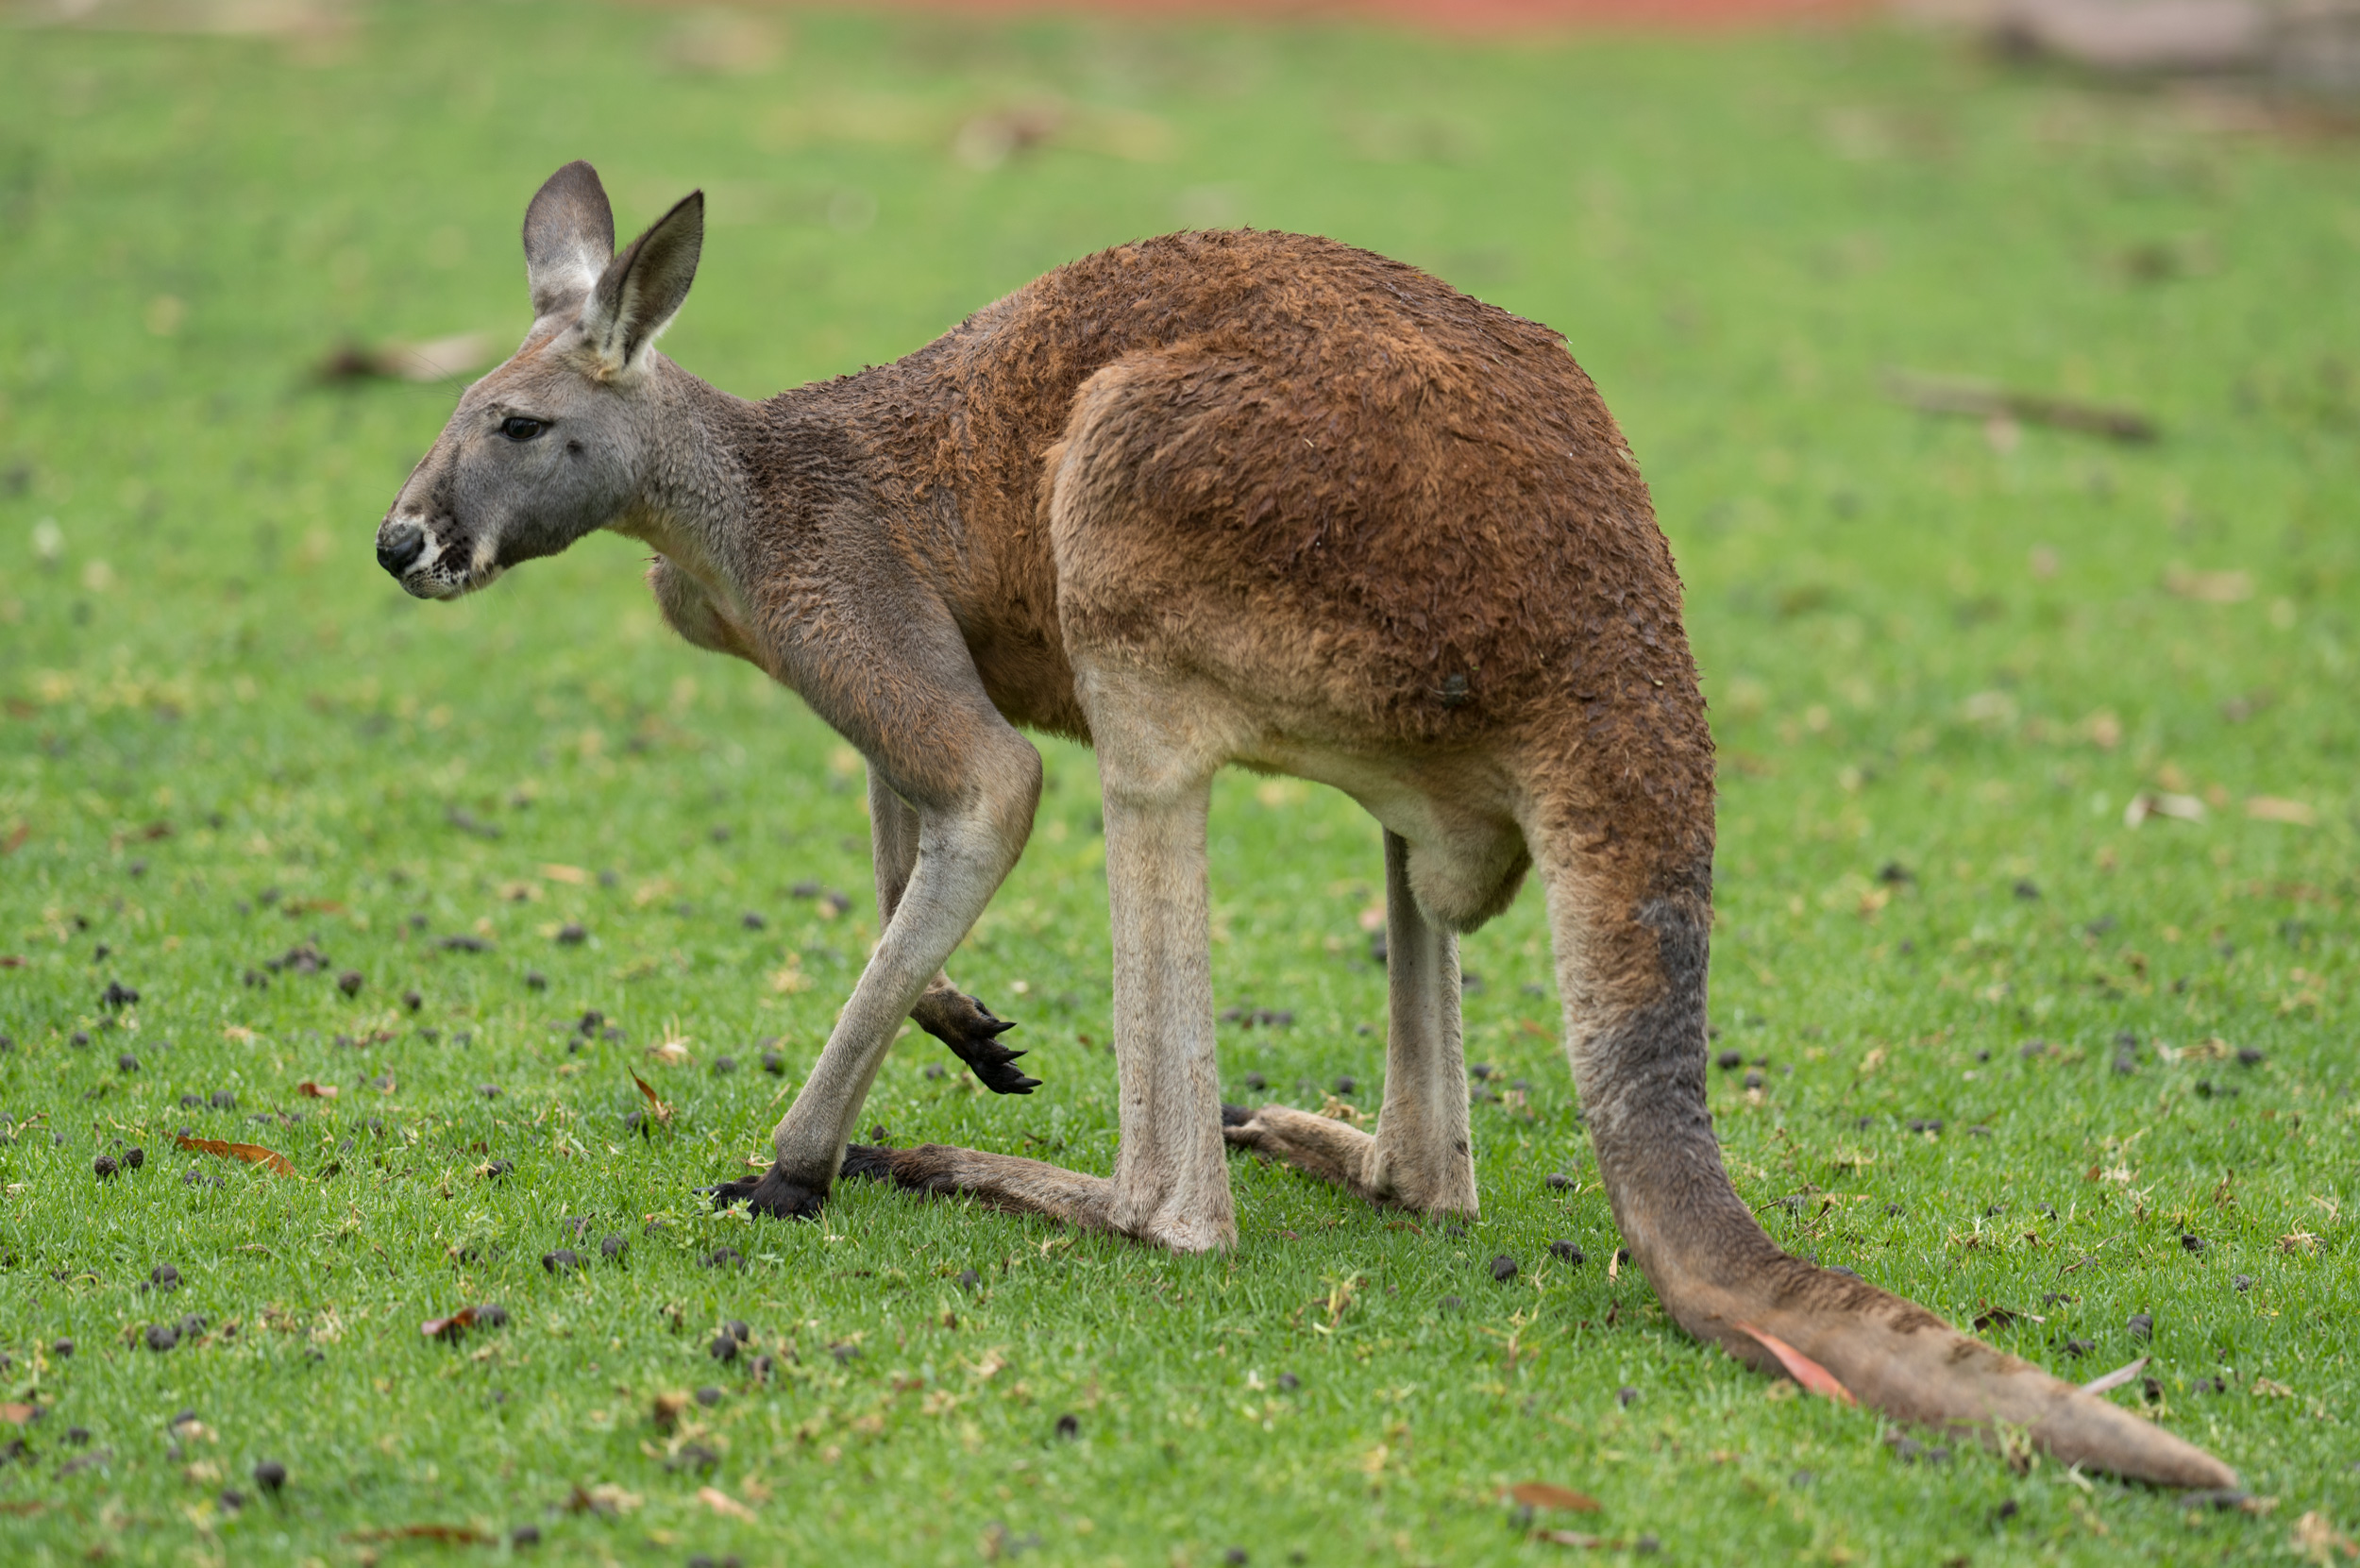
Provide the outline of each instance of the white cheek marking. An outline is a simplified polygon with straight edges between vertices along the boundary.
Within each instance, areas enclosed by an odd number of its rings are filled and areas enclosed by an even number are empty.
[[[477,540],[471,564],[472,574],[480,575],[489,572],[494,568],[497,551],[497,541],[487,535]]]

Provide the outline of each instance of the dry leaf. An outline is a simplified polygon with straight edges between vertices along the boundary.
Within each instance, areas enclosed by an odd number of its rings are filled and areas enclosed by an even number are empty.
[[[706,1485],[700,1488],[696,1495],[699,1501],[716,1513],[738,1520],[750,1521],[755,1517],[753,1510],[713,1486]]]
[[[298,1175],[295,1166],[285,1155],[257,1144],[194,1138],[182,1134],[176,1137],[176,1144],[181,1149],[237,1159],[246,1163],[262,1165],[279,1175],[293,1177]]]
[[[2123,818],[2125,827],[2137,828],[2150,816],[2159,816],[2193,822],[2202,821],[2206,814],[2204,803],[2196,796],[2175,793],[2139,792],[2126,806]]]
[[[39,1414],[37,1407],[29,1404],[12,1402],[0,1405],[0,1422],[21,1425],[28,1424]]]
[[[1549,1508],[1579,1512],[1598,1512],[1601,1505],[1593,1498],[1584,1493],[1553,1484],[1540,1481],[1528,1481],[1512,1486],[1509,1494],[1517,1503],[1535,1508]]]
[[[790,964],[775,971],[769,978],[769,984],[773,991],[779,994],[794,994],[812,988],[813,981],[795,965]]]
[[[2320,1238],[2305,1231],[2297,1230],[2278,1238],[2277,1244],[2280,1250],[2290,1254],[2299,1253],[2308,1255],[2317,1253]]]
[[[632,1080],[649,1107],[649,1113],[659,1123],[669,1124],[672,1115],[671,1108],[664,1103],[649,1084],[635,1073],[632,1073]]]
[[[305,1097],[319,1099],[334,1099],[340,1094],[339,1087],[332,1085],[324,1086],[309,1080],[298,1083],[297,1089],[299,1094]]]
[[[1773,1354],[1795,1381],[1808,1391],[1824,1395],[1846,1406],[1857,1404],[1853,1395],[1830,1372],[1814,1360],[1775,1337],[1750,1324],[1740,1323],[1735,1325],[1753,1337]]]
[[[2307,827],[2314,825],[2317,818],[2316,811],[2310,805],[2295,800],[2267,796],[2254,796],[2247,799],[2244,804],[2245,815],[2250,818]]]
[[[2082,1385],[2082,1392],[2099,1394],[2127,1384],[2141,1374],[2150,1358],[2143,1356],[2134,1361]]]
[[[2292,1533],[2292,1543],[2297,1551],[2317,1562],[2327,1563],[2339,1552],[2347,1558],[2360,1557],[2360,1545],[2339,1532],[2326,1516],[2317,1511],[2308,1511],[2298,1520]]]
[[[2200,602],[2221,604],[2236,602],[2251,597],[2254,582],[2250,573],[2240,570],[2217,571],[2194,571],[2181,565],[2173,565],[2165,571],[2163,582],[2167,591],[2179,597]]]
[[[666,1039],[650,1048],[646,1054],[666,1066],[677,1066],[685,1064],[693,1060],[685,1039],[677,1037]]]
[[[585,885],[589,880],[589,873],[583,868],[563,864],[550,863],[540,866],[540,873],[546,879],[576,885]]]
[[[2256,1375],[2252,1385],[2252,1392],[2259,1396],[2274,1398],[2292,1398],[2295,1391],[2291,1387],[2271,1378]]]
[[[1534,1539],[1551,1543],[1579,1548],[1619,1550],[1624,1543],[1618,1539],[1612,1539],[1568,1530],[1542,1530],[1535,1532]]]
[[[497,1537],[465,1526],[418,1524],[414,1525],[367,1529],[348,1532],[342,1539],[354,1542],[388,1541],[407,1539],[429,1540],[453,1544],[491,1543],[497,1541]]]
[[[642,1499],[612,1483],[601,1483],[585,1489],[576,1484],[565,1506],[572,1512],[592,1512],[608,1515],[632,1512],[641,1507]]]

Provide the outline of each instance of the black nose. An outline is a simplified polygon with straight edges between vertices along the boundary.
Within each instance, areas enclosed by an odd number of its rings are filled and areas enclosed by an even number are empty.
[[[379,531],[377,548],[377,559],[383,568],[396,577],[401,576],[425,549],[426,540],[423,529],[413,522],[402,521],[389,524]]]

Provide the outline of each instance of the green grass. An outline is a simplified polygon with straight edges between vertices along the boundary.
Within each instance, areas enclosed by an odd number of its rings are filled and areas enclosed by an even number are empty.
[[[386,1561],[507,1552],[370,1532],[536,1525],[551,1560],[1044,1563],[1542,1562],[1611,1557],[1533,1541],[1501,1491],[1538,1478],[1594,1493],[1603,1512],[1551,1521],[1701,1563],[2280,1560],[2306,1513],[2356,1529],[2353,1013],[2360,210],[2351,143],[2223,130],[2200,104],[1993,69],[1903,34],[1484,47],[1379,34],[793,18],[782,58],[749,76],[689,76],[666,62],[674,12],[384,6],[341,43],[20,30],[0,45],[0,1337],[8,1396],[45,1409],[0,1476],[0,1553],[11,1560]],[[598,161],[631,228],[695,183],[714,194],[704,273],[668,349],[748,394],[892,358],[1052,264],[1119,239],[1209,220],[1317,230],[1407,258],[1564,331],[1627,426],[1678,555],[1725,761],[1713,1018],[1765,1082],[1716,1071],[1711,1092],[1735,1180],[1778,1238],[1960,1319],[2011,1306],[1995,1342],[2084,1378],[2152,1349],[2156,1416],[2235,1464],[2274,1512],[2190,1514],[2174,1496],[1981,1454],[1904,1464],[1874,1415],[1798,1398],[1684,1339],[1623,1273],[1565,1069],[1537,894],[1466,943],[1470,1055],[1531,1087],[1476,1112],[1484,1220],[1463,1236],[1387,1217],[1284,1172],[1237,1164],[1241,1244],[1201,1259],[860,1189],[802,1227],[711,1216],[692,1195],[761,1146],[875,936],[855,760],[788,696],[662,631],[627,545],[600,537],[459,606],[407,601],[369,559],[374,521],[448,410],[450,388],[318,386],[308,367],[340,340],[522,328],[515,223],[535,182],[569,157]],[[922,1035],[896,1045],[865,1122],[1107,1171],[1114,1133],[1104,902],[1090,758],[1053,745],[1039,830],[953,972],[1023,1025],[1038,1094],[983,1098]],[[1289,1028],[1222,1026],[1224,1080],[1313,1104],[1343,1074],[1374,1107],[1384,993],[1359,922],[1382,879],[1374,827],[1333,794],[1238,778],[1216,799],[1214,969],[1222,1005],[1290,1010]],[[1926,418],[1886,400],[1886,367],[1961,373],[2148,409],[2166,433],[2146,448]],[[1067,141],[978,170],[948,151],[968,116],[1052,98],[1077,108]],[[295,1179],[173,1150],[180,1126],[284,1151]],[[455,1347],[421,1339],[424,1319],[491,1300],[514,1316]],[[730,1318],[779,1361],[767,1385],[705,1353]],[[2206,820],[2123,824],[2141,789],[2211,798]],[[627,1128],[638,1071],[677,1111],[652,1138]],[[2248,574],[2231,603],[2171,593],[2179,571]],[[205,1333],[156,1354],[140,1331],[194,1312]],[[2247,817],[2251,796],[2302,801],[2311,827]],[[565,1507],[599,1485],[641,1500],[615,1515]],[[654,1399],[716,1387],[666,1434]],[[99,1182],[93,1156],[138,1145],[145,1165]],[[261,969],[312,940],[326,973]],[[291,1475],[276,1501],[247,1478],[267,1458]],[[798,882],[854,895],[833,919]],[[623,1032],[574,1043],[586,1008]]]

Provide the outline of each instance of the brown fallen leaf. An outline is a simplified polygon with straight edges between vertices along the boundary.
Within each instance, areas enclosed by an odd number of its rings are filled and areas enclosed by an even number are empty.
[[[1534,1539],[1555,1544],[1579,1548],[1619,1550],[1623,1544],[1621,1540],[1559,1529],[1535,1531]]]
[[[1856,1405],[1856,1398],[1833,1374],[1816,1361],[1772,1335],[1748,1324],[1740,1323],[1734,1325],[1753,1337],[1775,1356],[1795,1382],[1809,1391],[1821,1394],[1847,1406]]]
[[[2178,597],[2198,602],[2223,604],[2238,602],[2251,597],[2253,586],[2252,575],[2243,570],[2200,571],[2175,565],[2164,571],[2162,582],[2166,591]]]
[[[310,1080],[299,1082],[297,1088],[298,1093],[306,1098],[325,1099],[334,1099],[340,1094],[339,1087],[332,1085],[324,1086]]]
[[[1893,396],[1902,403],[1925,413],[2047,425],[2126,442],[2153,442],[2159,433],[2154,421],[2137,411],[2094,405],[2038,394],[2013,391],[1979,382],[1895,371],[1887,379]]]
[[[366,1529],[345,1533],[344,1540],[354,1542],[379,1542],[409,1539],[429,1540],[448,1543],[493,1543],[497,1537],[466,1526],[430,1524],[412,1525]]]
[[[295,1177],[298,1174],[295,1166],[284,1155],[257,1144],[194,1138],[182,1133],[175,1138],[179,1149],[236,1159],[245,1163],[262,1165],[281,1176]]]
[[[373,346],[350,344],[335,351],[319,365],[321,379],[341,380],[376,378],[430,383],[463,376],[490,364],[496,356],[496,341],[486,333],[464,333],[420,342],[392,342]]]
[[[630,1075],[649,1107],[649,1113],[658,1122],[669,1125],[672,1115],[671,1108],[664,1103],[653,1088],[634,1072]]]
[[[578,1484],[574,1487],[565,1506],[572,1513],[589,1512],[609,1515],[632,1512],[641,1506],[642,1498],[612,1483],[600,1483],[586,1489]]]
[[[667,1066],[680,1066],[693,1061],[693,1054],[687,1049],[688,1041],[675,1037],[666,1039],[649,1049],[647,1055]]]
[[[2130,1382],[2141,1374],[2150,1358],[2143,1356],[2131,1363],[2093,1379],[2082,1386],[2082,1391],[2094,1394],[2103,1393]]]
[[[2245,814],[2249,818],[2308,827],[2315,824],[2317,818],[2314,808],[2304,802],[2294,800],[2266,796],[2252,796],[2244,802]]]
[[[2292,1533],[2292,1543],[2297,1551],[2316,1562],[2329,1562],[2338,1553],[2347,1558],[2360,1557],[2360,1544],[2339,1532],[2326,1516],[2317,1511],[2307,1511],[2297,1522]]]
[[[427,1320],[420,1324],[421,1336],[430,1339],[457,1339],[476,1322],[476,1309],[471,1306],[447,1316]]]
[[[752,1509],[713,1486],[706,1485],[700,1488],[696,1494],[699,1501],[714,1511],[724,1516],[744,1521],[751,1521],[756,1517]]]
[[[590,881],[589,874],[584,868],[559,863],[548,863],[541,866],[540,870],[544,878],[575,885],[584,885]]]
[[[29,822],[18,821],[9,832],[5,839],[0,841],[0,854],[9,854],[21,848],[29,836]]]
[[[0,1422],[22,1425],[32,1422],[39,1413],[38,1407],[29,1404],[11,1402],[0,1405]]]
[[[1584,1493],[1547,1482],[1527,1481],[1511,1487],[1509,1494],[1517,1503],[1535,1508],[1549,1508],[1579,1512],[1600,1511],[1601,1505],[1593,1498]]]

